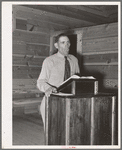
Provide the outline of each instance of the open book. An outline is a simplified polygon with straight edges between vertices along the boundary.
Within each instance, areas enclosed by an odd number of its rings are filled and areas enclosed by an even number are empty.
[[[79,81],[84,80],[84,81],[87,80],[91,80],[89,81],[95,80],[97,79],[92,76],[81,76],[81,77],[77,75],[74,75],[70,77],[61,84],[60,85],[57,89],[58,93],[59,92],[67,86],[73,81],[71,80],[81,80]]]
[[[70,77],[61,84],[60,86],[67,82],[71,79],[96,79],[92,76],[81,76],[81,77],[77,75],[73,75]]]

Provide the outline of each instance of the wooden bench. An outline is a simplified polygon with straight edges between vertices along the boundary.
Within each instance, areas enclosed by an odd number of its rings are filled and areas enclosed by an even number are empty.
[[[12,100],[13,106],[13,115],[23,114],[36,113],[40,113],[39,111],[39,107],[41,103],[42,99],[44,95],[44,93],[40,92],[36,87],[36,82],[32,82],[32,80],[28,80],[28,83],[26,79],[26,83],[24,80],[21,80],[21,83],[19,78],[19,81],[15,79],[13,81],[13,102]]]

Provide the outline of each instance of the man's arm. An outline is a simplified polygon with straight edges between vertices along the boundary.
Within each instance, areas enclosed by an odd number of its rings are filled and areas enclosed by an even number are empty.
[[[45,59],[43,63],[41,72],[37,81],[37,86],[40,91],[44,92],[46,96],[51,96],[49,95],[53,92],[56,92],[57,91],[56,87],[53,86],[48,83],[51,71],[52,65],[50,61],[46,59]]]

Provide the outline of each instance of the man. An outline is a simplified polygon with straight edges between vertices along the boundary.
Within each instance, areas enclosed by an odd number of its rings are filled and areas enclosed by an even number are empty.
[[[69,76],[80,73],[79,68],[78,61],[76,57],[70,54],[69,55],[70,42],[68,36],[64,34],[60,34],[60,35],[56,37],[55,46],[58,50],[58,52],[57,53],[50,56],[45,59],[43,63],[41,72],[37,81],[37,86],[39,89],[41,91],[45,93],[45,95],[42,101],[40,109],[44,125],[45,127],[45,98],[46,96],[49,97],[51,93],[56,92],[57,92],[57,87],[65,80],[64,78],[67,71],[65,71],[66,66],[65,68],[66,60],[64,59],[67,59],[69,64],[69,69],[70,73]],[[67,58],[64,57],[66,56]]]

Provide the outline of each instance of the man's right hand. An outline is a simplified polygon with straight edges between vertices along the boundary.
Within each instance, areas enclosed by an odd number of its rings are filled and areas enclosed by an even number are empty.
[[[55,87],[51,87],[53,86],[49,87],[45,92],[45,94],[48,98],[50,95],[50,94],[55,93],[57,93],[57,88]]]

